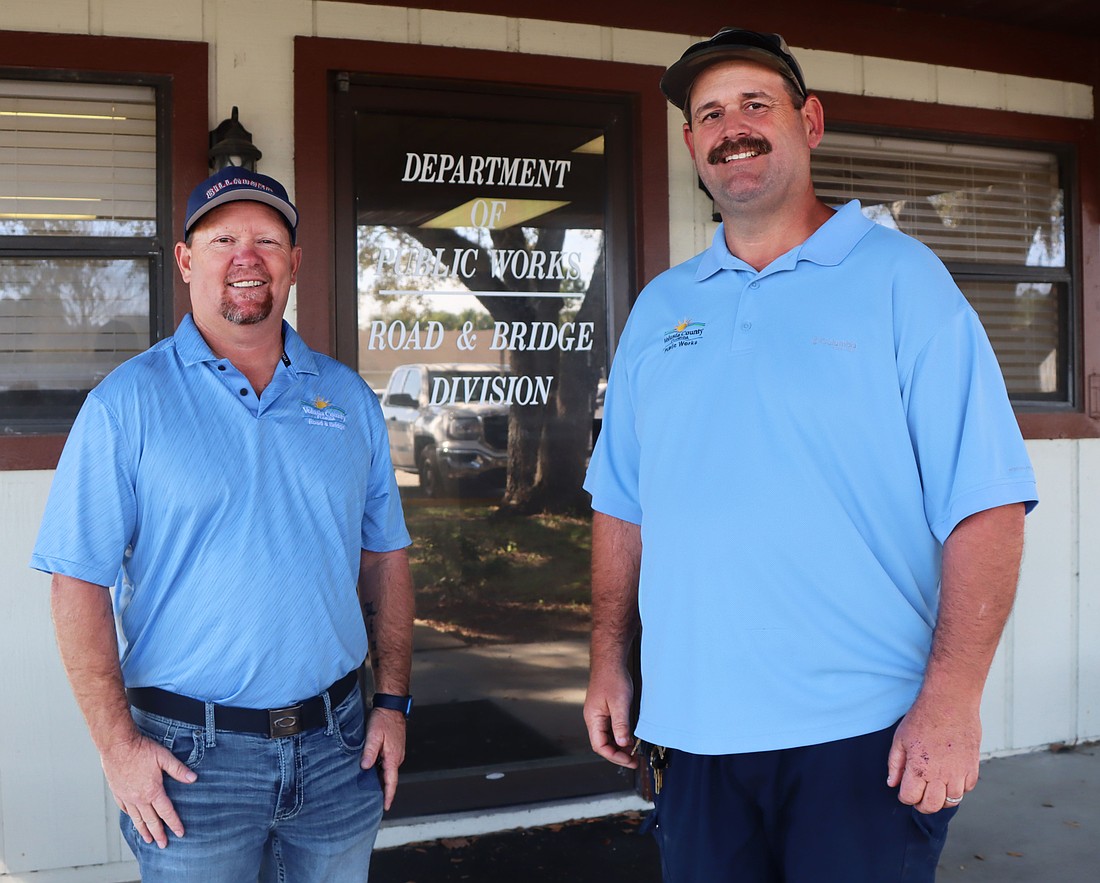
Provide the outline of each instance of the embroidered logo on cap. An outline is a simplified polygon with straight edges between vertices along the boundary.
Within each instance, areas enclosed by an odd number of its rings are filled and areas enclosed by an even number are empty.
[[[206,198],[212,198],[221,191],[229,187],[246,187],[275,195],[274,189],[252,178],[244,178],[236,177],[219,181],[205,191]]]

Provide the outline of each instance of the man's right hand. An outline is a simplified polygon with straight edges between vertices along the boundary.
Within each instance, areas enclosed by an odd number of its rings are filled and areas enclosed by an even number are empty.
[[[592,749],[603,758],[622,766],[636,769],[639,759],[630,753],[632,741],[629,719],[631,703],[633,696],[633,685],[629,674],[625,669],[616,666],[605,670],[594,661],[592,665],[591,674],[583,712]]]
[[[146,843],[156,842],[160,848],[166,847],[168,842],[166,826],[178,837],[184,836],[184,827],[164,788],[163,777],[166,773],[178,782],[189,784],[197,780],[197,775],[165,748],[136,731],[132,739],[115,743],[101,755],[102,766],[116,804],[130,817],[138,833]]]
[[[78,705],[86,720],[93,741],[99,751],[104,772],[117,806],[129,816],[146,844],[155,840],[162,849],[168,844],[165,824],[179,837],[183,837],[184,828],[163,786],[165,772],[181,783],[193,783],[198,777],[163,746],[143,736],[134,725],[121,674],[114,615],[109,588],[55,573],[51,585],[51,606],[59,650]]]

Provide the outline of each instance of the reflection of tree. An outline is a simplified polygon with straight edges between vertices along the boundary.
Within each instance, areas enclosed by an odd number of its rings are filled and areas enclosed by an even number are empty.
[[[128,258],[119,260],[68,258],[44,259],[19,258],[3,260],[0,270],[0,389],[27,387],[38,389],[89,389],[125,358],[148,346],[149,278],[145,263]],[[21,337],[32,340],[30,347],[4,343]]]
[[[516,375],[555,377],[547,405],[511,406],[508,441],[509,462],[507,484],[501,507],[517,513],[562,512],[588,508],[581,486],[591,439],[594,398],[604,361],[606,340],[605,313],[604,245],[603,240],[587,292],[576,292],[582,303],[572,321],[594,323],[592,350],[582,352],[561,350],[511,350],[508,359]],[[480,249],[475,274],[462,281],[472,291],[515,292],[515,297],[494,296],[477,298],[495,322],[515,323],[560,322],[564,302],[561,298],[530,297],[525,294],[562,291],[563,279],[494,277],[485,247]],[[530,238],[521,227],[488,231],[492,248],[547,252],[562,251],[566,230],[561,227],[538,228]],[[407,228],[402,238],[411,237],[424,249],[443,249],[445,254],[476,245],[453,229]]]

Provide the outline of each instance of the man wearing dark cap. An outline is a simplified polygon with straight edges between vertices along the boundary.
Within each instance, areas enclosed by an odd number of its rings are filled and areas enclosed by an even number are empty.
[[[31,565],[52,575],[52,607],[61,655],[145,880],[364,882],[382,810],[391,805],[404,752],[411,652],[412,590],[405,547],[409,545],[378,400],[355,371],[309,348],[282,317],[302,256],[295,242],[298,214],[282,185],[266,176],[230,166],[199,185],[190,198],[176,258],[193,306],[174,334],[116,369],[86,398],[60,459]],[[357,678],[369,645],[376,695],[367,721]]]
[[[687,50],[661,80],[666,97],[685,113],[684,142],[723,220],[709,250],[657,277],[640,295],[618,345],[606,394],[603,426],[585,484],[593,496],[593,634],[586,721],[594,750],[622,766],[649,765],[665,880],[686,883],[926,883],[932,881],[949,820],[978,777],[980,695],[1016,588],[1025,514],[1037,502],[1034,475],[993,353],[977,316],[937,258],[919,242],[869,221],[856,201],[835,209],[817,200],[809,157],[823,136],[823,108],[781,36],[729,28]],[[628,652],[641,626],[642,690],[639,720],[631,733]]]

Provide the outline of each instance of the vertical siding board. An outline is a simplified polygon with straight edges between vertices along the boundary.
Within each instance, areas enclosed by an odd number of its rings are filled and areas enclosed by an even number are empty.
[[[103,780],[97,756],[70,692],[58,657],[49,614],[48,577],[29,570],[27,566],[51,479],[49,472],[0,473],[0,535],[6,539],[0,547],[0,572],[5,573],[5,591],[0,594],[0,641],[5,658],[4,720],[18,725],[0,727],[0,809],[3,819],[3,858],[10,872],[104,862],[109,857],[103,831]]]
[[[984,755],[1001,753],[1010,748],[1011,718],[1012,706],[1010,700],[1011,683],[1010,668],[1012,656],[1013,633],[1010,626],[1006,630],[993,662],[982,698],[981,715],[983,733],[981,750]]]
[[[1079,443],[1080,449],[1078,486],[1080,490],[1078,615],[1076,623],[1079,650],[1077,690],[1078,702],[1077,740],[1088,741],[1100,739],[1100,491],[1100,440],[1084,440]]]
[[[118,0],[56,0],[46,3],[5,4],[3,28],[56,33],[136,34],[210,41],[210,124],[216,124],[234,103],[264,151],[264,170],[284,179],[293,191],[292,41],[299,34],[535,52],[661,65],[677,56],[696,37],[648,31],[318,0],[245,0],[231,5],[207,0]],[[0,731],[0,878],[35,870],[34,879],[119,881],[138,877],[117,827],[117,813],[59,663],[49,621],[46,578],[25,567],[52,475],[47,472],[0,472],[0,571],[5,577],[0,599],[0,639],[6,665],[0,696],[5,719],[22,723]],[[1100,440],[1030,442],[1044,502],[1027,523],[1027,549],[1016,610],[995,659],[983,701],[986,753],[1013,752],[1055,741],[1100,738],[1100,496]],[[938,67],[932,64],[808,49],[797,50],[813,86],[827,91],[896,97],[921,102],[945,101],[1090,120],[1096,100],[1089,84]],[[674,263],[708,246],[714,227],[681,139],[679,115],[669,110],[669,240]]]
[[[1075,623],[1076,499],[1076,470],[1074,466],[1076,441],[1049,441],[1040,445],[1029,445],[1038,480],[1041,504],[1028,518],[1024,560],[1015,610],[1012,619],[1012,646],[1010,699],[1012,720],[1011,746],[1020,749],[1061,741],[1074,730],[1076,707],[1075,673],[1077,660]]]

